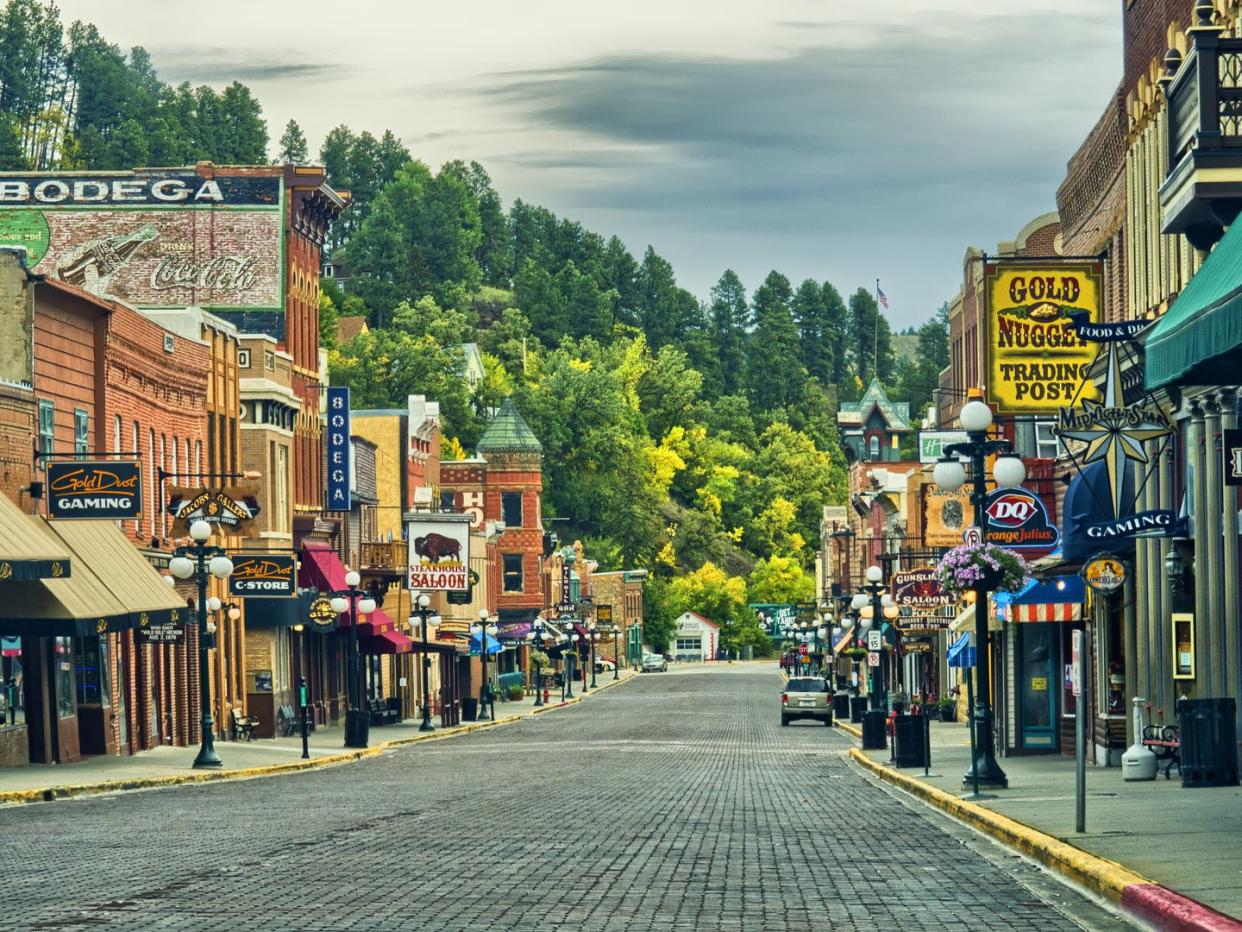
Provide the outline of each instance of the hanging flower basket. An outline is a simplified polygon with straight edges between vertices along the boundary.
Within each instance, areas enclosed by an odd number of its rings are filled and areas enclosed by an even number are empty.
[[[937,567],[937,575],[945,590],[957,594],[972,590],[985,589],[992,592],[1004,592],[1015,593],[1021,590],[1030,579],[1025,561],[1019,554],[996,545],[985,542],[980,544],[967,544],[951,549],[941,559]]]

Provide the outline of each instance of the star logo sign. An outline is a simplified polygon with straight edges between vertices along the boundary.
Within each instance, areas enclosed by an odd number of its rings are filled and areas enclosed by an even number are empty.
[[[1146,464],[1149,459],[1143,443],[1172,433],[1173,427],[1162,413],[1152,415],[1139,404],[1120,408],[1087,401],[1083,403],[1082,411],[1073,413],[1070,424],[1064,424],[1059,431],[1060,437],[1079,441],[1087,445],[1082,459],[1084,466],[1096,462],[1105,462],[1114,517],[1120,516],[1124,469],[1129,461]]]

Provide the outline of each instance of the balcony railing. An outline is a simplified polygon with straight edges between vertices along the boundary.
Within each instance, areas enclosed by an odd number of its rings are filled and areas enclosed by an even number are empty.
[[[1183,62],[1171,57],[1165,65],[1176,70],[1162,79],[1167,103],[1166,177],[1160,191],[1164,233],[1183,233],[1197,249],[1210,249],[1242,207],[1242,39],[1221,37],[1216,29],[1192,30],[1192,47]],[[1237,171],[1222,175],[1220,169],[1232,169]]]
[[[403,541],[379,541],[375,542],[361,542],[360,547],[360,559],[363,568],[372,569],[405,570],[407,563],[407,544]]]

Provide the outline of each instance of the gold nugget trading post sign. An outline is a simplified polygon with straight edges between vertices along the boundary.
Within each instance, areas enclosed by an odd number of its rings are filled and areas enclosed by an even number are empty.
[[[986,370],[988,374],[987,393],[997,414],[1055,415],[1060,408],[1096,399],[1098,393],[1085,375],[1097,352],[1095,345],[1080,336],[1071,317],[1080,316],[1091,322],[1099,321],[1102,292],[1102,270],[1099,262],[999,262],[987,263],[984,286],[987,302]]]

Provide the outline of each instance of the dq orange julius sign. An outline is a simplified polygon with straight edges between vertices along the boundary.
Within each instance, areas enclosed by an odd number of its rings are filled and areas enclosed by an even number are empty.
[[[1085,315],[1087,322],[1099,321],[1102,290],[1102,270],[1099,262],[998,262],[987,263],[984,287],[987,302],[985,347],[988,396],[998,414],[1056,414],[1059,409],[1097,398],[1097,391],[1085,375],[1095,356],[1095,345],[1078,335],[1070,315]]]

